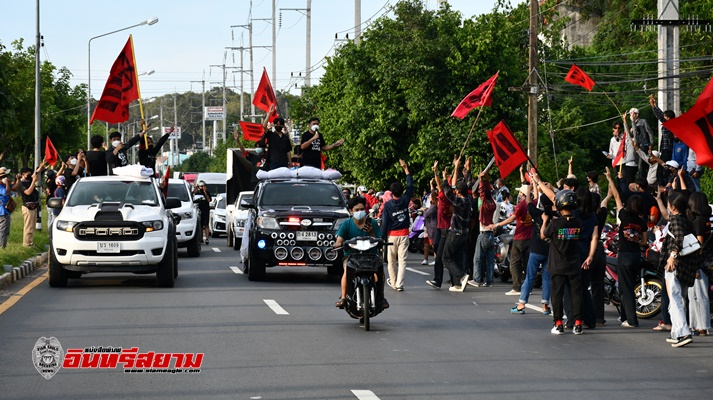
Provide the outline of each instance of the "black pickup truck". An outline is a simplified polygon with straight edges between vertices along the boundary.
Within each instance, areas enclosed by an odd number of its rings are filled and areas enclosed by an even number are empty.
[[[329,275],[342,276],[342,255],[333,248],[336,238],[336,232],[340,225],[350,217],[339,186],[330,180],[292,178],[260,181],[255,189],[253,200],[244,200],[243,206],[251,209],[246,227],[249,231],[248,254],[243,264],[250,281],[263,280],[267,267],[279,266],[300,267],[327,267]]]

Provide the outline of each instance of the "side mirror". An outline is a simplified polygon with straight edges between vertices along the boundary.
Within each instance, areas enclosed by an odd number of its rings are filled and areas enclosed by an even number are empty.
[[[50,208],[60,209],[63,207],[62,200],[64,199],[60,198],[55,198],[57,197],[53,198],[50,198],[47,202],[47,207]]]
[[[175,197],[170,197],[166,198],[166,207],[167,209],[171,209],[180,208],[182,205],[180,199],[179,199]]]
[[[240,205],[241,207],[251,209],[256,209],[256,207],[253,199],[242,199]]]

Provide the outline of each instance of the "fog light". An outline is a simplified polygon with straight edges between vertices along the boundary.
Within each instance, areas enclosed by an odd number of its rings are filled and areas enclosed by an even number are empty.
[[[286,234],[285,232],[281,232],[279,235],[279,236],[281,239],[285,239],[286,238]]]
[[[327,249],[325,252],[325,258],[329,261],[334,261],[338,256],[338,251],[334,249]]]
[[[272,240],[273,239],[276,239],[278,236],[279,235],[275,232],[274,231],[271,235]]]
[[[295,238],[295,234],[291,232],[290,233],[289,232],[287,236],[288,238],[289,239],[293,239]]]
[[[318,239],[322,240],[326,238],[325,237],[324,233],[320,233],[318,236]]]
[[[290,252],[290,256],[295,260],[301,260],[304,256],[304,251],[302,248],[298,247],[293,247]]]
[[[286,259],[288,255],[288,252],[286,248],[282,247],[279,247],[274,250],[274,255],[276,259],[281,261]]]
[[[261,249],[265,249],[266,247],[266,241],[263,239],[262,239],[258,241],[257,246],[257,247]]]
[[[319,248],[315,247],[309,249],[308,254],[309,258],[314,261],[318,260],[321,256],[321,251]]]

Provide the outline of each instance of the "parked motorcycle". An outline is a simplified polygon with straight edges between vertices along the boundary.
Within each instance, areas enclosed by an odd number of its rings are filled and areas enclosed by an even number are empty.
[[[383,258],[378,254],[371,253],[372,249],[380,250],[389,244],[381,239],[368,236],[352,238],[344,241],[342,247],[347,247],[358,252],[347,257],[347,290],[345,310],[352,318],[359,319],[366,331],[370,331],[370,319],[382,312],[384,303],[383,282],[377,282],[377,276],[383,277]]]
[[[647,319],[653,318],[661,311],[662,301],[662,293],[665,288],[661,274],[658,271],[658,260],[659,254],[649,248],[642,255],[641,270],[638,277],[639,283],[634,287],[634,291],[636,303],[636,312],[638,318]],[[621,299],[618,286],[617,258],[607,255],[605,278],[605,304],[613,305],[620,313]]]

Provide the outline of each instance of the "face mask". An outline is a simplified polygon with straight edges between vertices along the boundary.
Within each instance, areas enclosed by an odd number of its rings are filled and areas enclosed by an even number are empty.
[[[120,143],[120,141],[118,140],[116,140],[111,143],[112,145],[112,147],[117,147]]]
[[[73,158],[69,160],[69,164],[72,165],[76,165],[76,160],[77,159]]]
[[[312,130],[316,132],[317,131],[319,130],[319,125],[317,124],[312,126]]]
[[[353,213],[353,217],[357,220],[363,220],[365,219],[367,214],[366,211],[357,211]]]
[[[263,149],[258,147],[258,148],[255,149],[255,153],[257,154],[261,154],[263,151]]]
[[[5,184],[6,184],[8,180],[6,176],[5,178],[2,179],[2,183]]]

